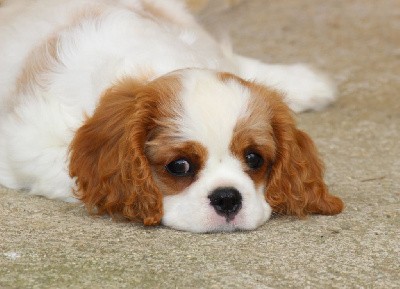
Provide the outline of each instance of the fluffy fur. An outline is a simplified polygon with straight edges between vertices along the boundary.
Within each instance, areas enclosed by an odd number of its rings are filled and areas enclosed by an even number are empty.
[[[179,1],[141,0],[96,1],[92,0],[42,0],[38,1],[14,0],[5,2],[0,9],[0,68],[0,184],[15,189],[24,189],[33,194],[69,201],[81,200],[91,213],[108,214],[151,225],[162,223],[173,228],[196,232],[246,230],[257,228],[270,217],[271,211],[302,216],[312,213],[335,214],[342,210],[343,204],[340,199],[329,194],[323,179],[323,166],[312,141],[305,133],[297,129],[290,110],[299,111],[322,108],[334,100],[334,91],[327,80],[304,65],[270,65],[238,55],[224,49],[200,27]],[[189,170],[181,175],[172,172],[168,165],[177,160],[184,160]],[[255,154],[262,160],[254,167],[247,159]]]

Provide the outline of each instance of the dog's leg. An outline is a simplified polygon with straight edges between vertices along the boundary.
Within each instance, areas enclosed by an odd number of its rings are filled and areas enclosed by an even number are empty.
[[[300,112],[310,110],[319,110],[327,106],[335,100],[335,90],[334,86],[328,78],[321,73],[314,70],[305,64],[281,65],[273,64],[266,64],[255,59],[245,57],[238,55],[233,55],[233,61],[239,75],[245,79],[257,81],[282,92],[285,97],[285,101],[293,111]]]

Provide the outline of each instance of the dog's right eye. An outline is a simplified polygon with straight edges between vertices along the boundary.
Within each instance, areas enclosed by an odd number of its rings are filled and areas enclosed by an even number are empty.
[[[191,175],[193,171],[190,162],[187,160],[182,158],[171,162],[167,165],[166,166],[166,170],[171,174],[175,176],[181,177]]]
[[[262,157],[258,154],[254,152],[250,151],[251,152],[246,153],[245,158],[247,165],[253,170],[255,170],[259,168],[263,165],[264,161]]]

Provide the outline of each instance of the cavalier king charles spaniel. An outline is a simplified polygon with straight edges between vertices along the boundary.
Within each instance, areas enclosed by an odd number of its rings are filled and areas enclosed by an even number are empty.
[[[92,214],[105,214],[150,225],[162,224],[176,229],[197,232],[253,230],[268,220],[272,212],[302,216],[313,213],[330,215],[340,213],[344,205],[340,199],[329,194],[323,179],[324,168],[315,147],[308,135],[297,128],[291,112],[322,108],[334,100],[334,90],[327,79],[304,65],[271,65],[236,54],[213,39],[187,11],[180,0],[8,0],[0,8],[0,183],[4,186],[55,199],[83,202]]]

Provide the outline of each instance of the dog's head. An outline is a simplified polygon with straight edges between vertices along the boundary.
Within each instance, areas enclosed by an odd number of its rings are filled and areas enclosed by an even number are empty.
[[[70,174],[76,181],[76,194],[86,205],[90,211],[100,214],[120,215],[131,220],[142,221],[147,225],[162,223],[173,228],[196,232],[246,230],[257,228],[269,218],[272,211],[303,216],[309,213],[332,214],[340,212],[343,206],[341,200],[328,194],[323,178],[323,167],[312,141],[305,133],[297,129],[288,107],[284,104],[280,95],[260,85],[243,80],[231,74],[195,69],[187,69],[174,72],[145,84],[126,79],[109,89],[102,98],[94,114],[79,128],[71,145]]]

